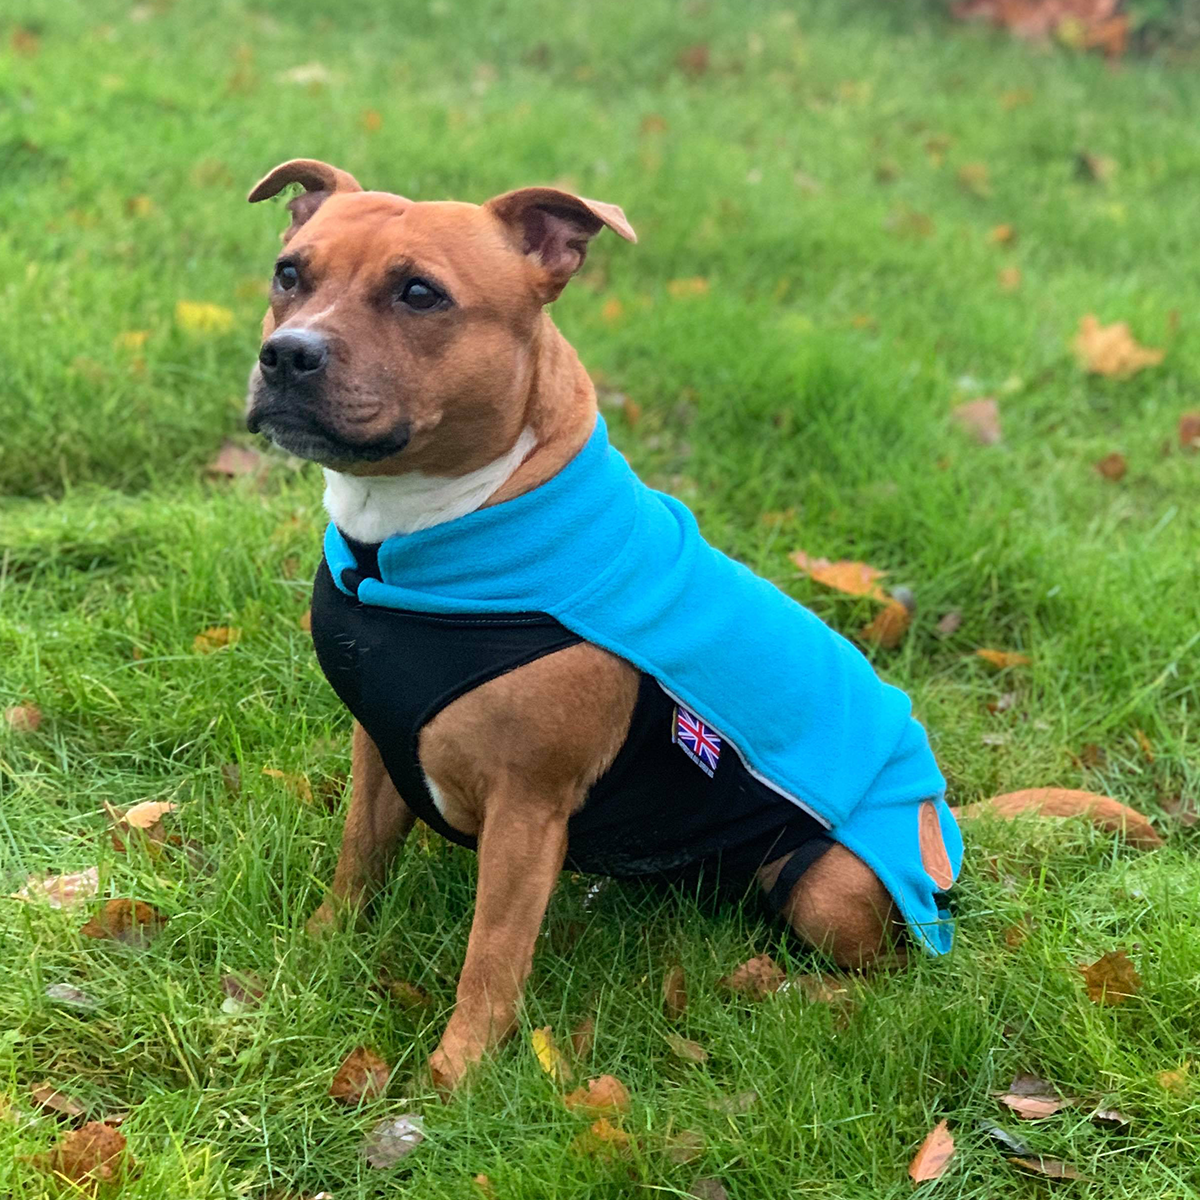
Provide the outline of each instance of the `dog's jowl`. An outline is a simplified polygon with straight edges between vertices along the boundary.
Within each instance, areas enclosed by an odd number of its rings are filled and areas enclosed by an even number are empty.
[[[941,901],[960,868],[962,846],[926,736],[903,693],[881,681],[859,651],[782,592],[705,543],[685,505],[644,485],[610,443],[588,375],[545,311],[583,262],[591,239],[606,228],[632,243],[636,237],[620,208],[540,186],[506,193],[481,206],[363,191],[349,173],[300,159],[275,168],[249,195],[258,202],[298,182],[249,389],[247,423],[291,452],[324,465],[330,522],[313,594],[313,637],[323,672],[354,717],[353,793],[331,894],[308,924],[317,933],[365,900],[416,819],[479,853],[478,897],[454,1012],[430,1064],[437,1083],[447,1089],[512,1028],[547,902],[561,869],[762,887],[768,904],[803,937],[848,967],[903,953],[907,944],[943,954],[953,934]]]

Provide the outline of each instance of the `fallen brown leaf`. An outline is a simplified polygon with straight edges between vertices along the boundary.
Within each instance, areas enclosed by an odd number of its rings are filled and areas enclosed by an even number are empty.
[[[328,1092],[329,1096],[347,1105],[355,1105],[366,1099],[372,1099],[384,1094],[390,1074],[390,1066],[368,1047],[360,1046],[352,1050],[335,1073]]]
[[[673,1054],[679,1059],[698,1064],[702,1064],[708,1061],[709,1053],[698,1043],[675,1034],[667,1034],[666,1040]]]
[[[963,619],[962,614],[956,610],[952,610],[944,615],[935,626],[935,632],[942,639],[953,635],[961,627]]]
[[[1009,245],[1016,241],[1016,231],[1012,225],[1005,223],[994,227],[989,231],[988,240],[992,243],[998,245]]]
[[[736,1115],[748,1111],[760,1100],[757,1092],[753,1090],[748,1090],[730,1096],[722,1094],[715,1098],[705,1101],[705,1107],[715,1112],[727,1115]]]
[[[125,1137],[110,1125],[102,1122],[89,1122],[79,1129],[65,1135],[48,1154],[38,1156],[34,1161],[36,1166],[46,1173],[59,1175],[93,1195],[101,1184],[119,1184],[134,1173],[137,1164],[128,1153]]]
[[[241,630],[235,627],[226,626],[208,627],[195,636],[193,643],[194,649],[197,653],[211,653],[234,645],[240,640]]]
[[[1098,1108],[1091,1115],[1089,1119],[1094,1123],[1102,1127],[1114,1129],[1127,1129],[1132,1123],[1132,1119],[1119,1110]]]
[[[1095,743],[1085,743],[1080,749],[1077,762],[1080,767],[1088,770],[1097,769],[1103,769],[1107,763],[1107,750]]]
[[[730,974],[719,981],[719,986],[731,991],[745,995],[752,999],[760,1000],[780,989],[786,979],[786,973],[767,955],[760,955],[749,960],[737,968]]]
[[[1095,468],[1102,477],[1113,482],[1118,482],[1123,479],[1127,471],[1127,462],[1123,455],[1115,451],[1110,453],[1096,463]]]
[[[1165,813],[1177,820],[1185,827],[1191,827],[1197,824],[1200,819],[1195,802],[1191,798],[1180,795],[1163,799],[1161,805]]]
[[[82,1116],[86,1111],[84,1106],[68,1095],[56,1089],[49,1080],[36,1084],[32,1084],[29,1089],[31,1100],[39,1107],[72,1117]]]
[[[406,1113],[385,1119],[374,1127],[361,1144],[359,1152],[372,1168],[383,1169],[393,1166],[419,1146],[425,1137],[422,1119],[417,1113]]]
[[[4,719],[9,728],[15,732],[24,733],[35,732],[42,723],[42,712],[37,705],[29,703],[7,707],[4,711]]]
[[[432,1003],[432,998],[427,990],[420,986],[404,980],[387,980],[386,985],[388,993],[402,1008],[411,1010],[428,1008]]]
[[[1141,989],[1142,981],[1124,949],[1107,953],[1094,963],[1080,965],[1078,969],[1083,975],[1089,999],[1098,1004],[1115,1005],[1123,1003]]]
[[[664,133],[668,130],[668,124],[664,117],[658,114],[650,114],[642,119],[639,129],[641,134],[646,135],[652,135]]]
[[[1032,664],[1030,657],[1020,652],[1006,651],[994,649],[977,649],[974,654],[998,669],[1007,669]]]
[[[682,966],[677,964],[669,969],[663,978],[662,993],[664,1012],[668,1018],[677,1019],[685,1013],[688,1001],[685,975]]]
[[[29,902],[43,902],[53,909],[69,908],[88,900],[96,894],[99,884],[98,868],[94,866],[77,873],[42,877],[30,876],[21,890],[12,894],[12,898]]]
[[[1075,1102],[1072,1098],[1065,1098],[1058,1095],[1051,1084],[1044,1080],[1030,1075],[1020,1075],[1013,1079],[1007,1092],[994,1094],[999,1102],[1023,1119],[1030,1120],[1042,1119],[1053,1115]]]
[[[629,1092],[619,1080],[610,1074],[588,1080],[586,1087],[582,1086],[564,1096],[564,1103],[568,1110],[591,1116],[626,1113],[630,1110],[631,1102]]]
[[[495,1192],[494,1187],[490,1179],[486,1174],[480,1173],[473,1177],[472,1182],[486,1200],[494,1200],[495,1196]]]
[[[1147,762],[1152,764],[1155,760],[1155,753],[1150,739],[1141,728],[1134,728],[1134,737],[1141,751]]]
[[[697,1178],[689,1187],[686,1200],[729,1200],[729,1195],[722,1182],[714,1178]]]
[[[997,274],[997,281],[1001,290],[1010,293],[1014,292],[1020,288],[1023,278],[1021,270],[1014,266],[1008,266],[999,270]]]
[[[360,125],[367,133],[375,133],[380,131],[383,125],[383,118],[377,109],[365,109],[360,116]]]
[[[1124,835],[1127,841],[1142,848],[1155,848],[1163,845],[1163,840],[1145,815],[1111,798],[1084,791],[1056,788],[1033,788],[1000,795],[958,810],[958,815],[967,819],[989,814],[1008,819],[1024,814],[1058,818],[1085,817],[1099,828]]]
[[[225,439],[213,460],[204,467],[204,474],[211,478],[234,478],[256,475],[266,471],[269,466],[266,456],[260,451],[251,447],[242,446],[230,439]]]
[[[45,989],[45,997],[53,1003],[60,1004],[83,1011],[92,1011],[98,1007],[97,1001],[83,991],[69,984],[60,983],[48,985]]]
[[[1191,411],[1181,415],[1178,426],[1178,438],[1180,446],[1185,452],[1193,452],[1200,451],[1200,411]]]
[[[311,632],[312,626],[312,622],[311,607],[302,614],[298,620],[298,625],[301,630],[305,632]]]
[[[232,1006],[237,1006],[237,1011],[255,1006],[265,996],[265,986],[256,974],[250,972],[224,973],[220,978],[220,985],[228,1003]]]
[[[893,599],[861,630],[859,636],[861,641],[888,650],[898,647],[911,624],[912,614],[909,608],[899,600]]]
[[[849,595],[862,596],[886,602],[888,598],[878,582],[887,572],[863,563],[845,560],[834,562],[821,558],[812,558],[803,551],[797,550],[789,555],[790,560],[802,571],[818,582],[826,586]]]
[[[156,935],[169,919],[145,902],[126,899],[114,899],[107,902],[98,914],[88,921],[80,930],[81,935],[96,939],[107,939],[131,946],[144,946]]]
[[[992,193],[989,168],[986,164],[979,162],[971,162],[962,165],[957,172],[957,180],[960,187],[970,195],[980,199],[988,199]]]
[[[145,842],[158,847],[168,839],[162,821],[165,815],[177,811],[178,805],[170,802],[146,801],[123,811],[113,807],[106,802],[104,806],[113,824],[110,835],[114,849],[120,853],[126,852],[126,842],[120,835],[134,833],[144,836]]]
[[[939,1178],[947,1169],[955,1150],[954,1140],[948,1129],[948,1123],[943,1120],[931,1130],[909,1165],[908,1172],[911,1179],[916,1183]]]
[[[955,423],[981,445],[994,445],[1001,442],[1002,435],[998,402],[994,397],[985,397],[956,406],[952,413]]]
[[[576,1026],[570,1036],[572,1051],[576,1059],[584,1059],[590,1056],[594,1042],[595,1024],[593,1017],[587,1017]]]
[[[1126,322],[1118,322],[1102,327],[1094,315],[1088,314],[1081,319],[1079,332],[1072,344],[1080,364],[1087,372],[1113,378],[1127,378],[1147,367],[1158,365],[1163,359],[1165,351],[1141,346],[1133,338]]]
[[[692,78],[697,78],[707,73],[710,67],[710,49],[707,43],[699,43],[686,48],[679,53],[676,60],[679,69],[686,75]]]
[[[1037,1156],[1010,1156],[1008,1161],[1030,1172],[1050,1178],[1080,1180],[1084,1178],[1074,1167],[1061,1160]]]
[[[696,1160],[704,1154],[706,1147],[705,1137],[697,1131],[685,1129],[668,1136],[663,1143],[663,1152],[670,1161],[682,1165]]]

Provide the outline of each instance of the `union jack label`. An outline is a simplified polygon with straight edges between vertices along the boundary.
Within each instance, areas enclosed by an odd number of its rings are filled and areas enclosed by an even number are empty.
[[[722,739],[715,731],[684,707],[676,705],[672,733],[672,741],[709,776],[713,776],[719,761]]]

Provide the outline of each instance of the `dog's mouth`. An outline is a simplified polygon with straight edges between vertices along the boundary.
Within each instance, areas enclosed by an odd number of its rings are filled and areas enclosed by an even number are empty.
[[[249,432],[261,434],[290,454],[331,467],[367,462],[378,462],[400,453],[408,445],[411,434],[407,425],[399,425],[384,437],[361,441],[346,439],[311,413],[297,410],[294,405],[255,399],[245,419]]]

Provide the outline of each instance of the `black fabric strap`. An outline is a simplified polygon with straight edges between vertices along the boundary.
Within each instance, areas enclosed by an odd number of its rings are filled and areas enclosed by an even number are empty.
[[[771,911],[777,915],[783,913],[795,885],[814,863],[818,861],[835,843],[830,839],[818,834],[806,841],[787,858],[775,882],[766,896],[766,902]]]

